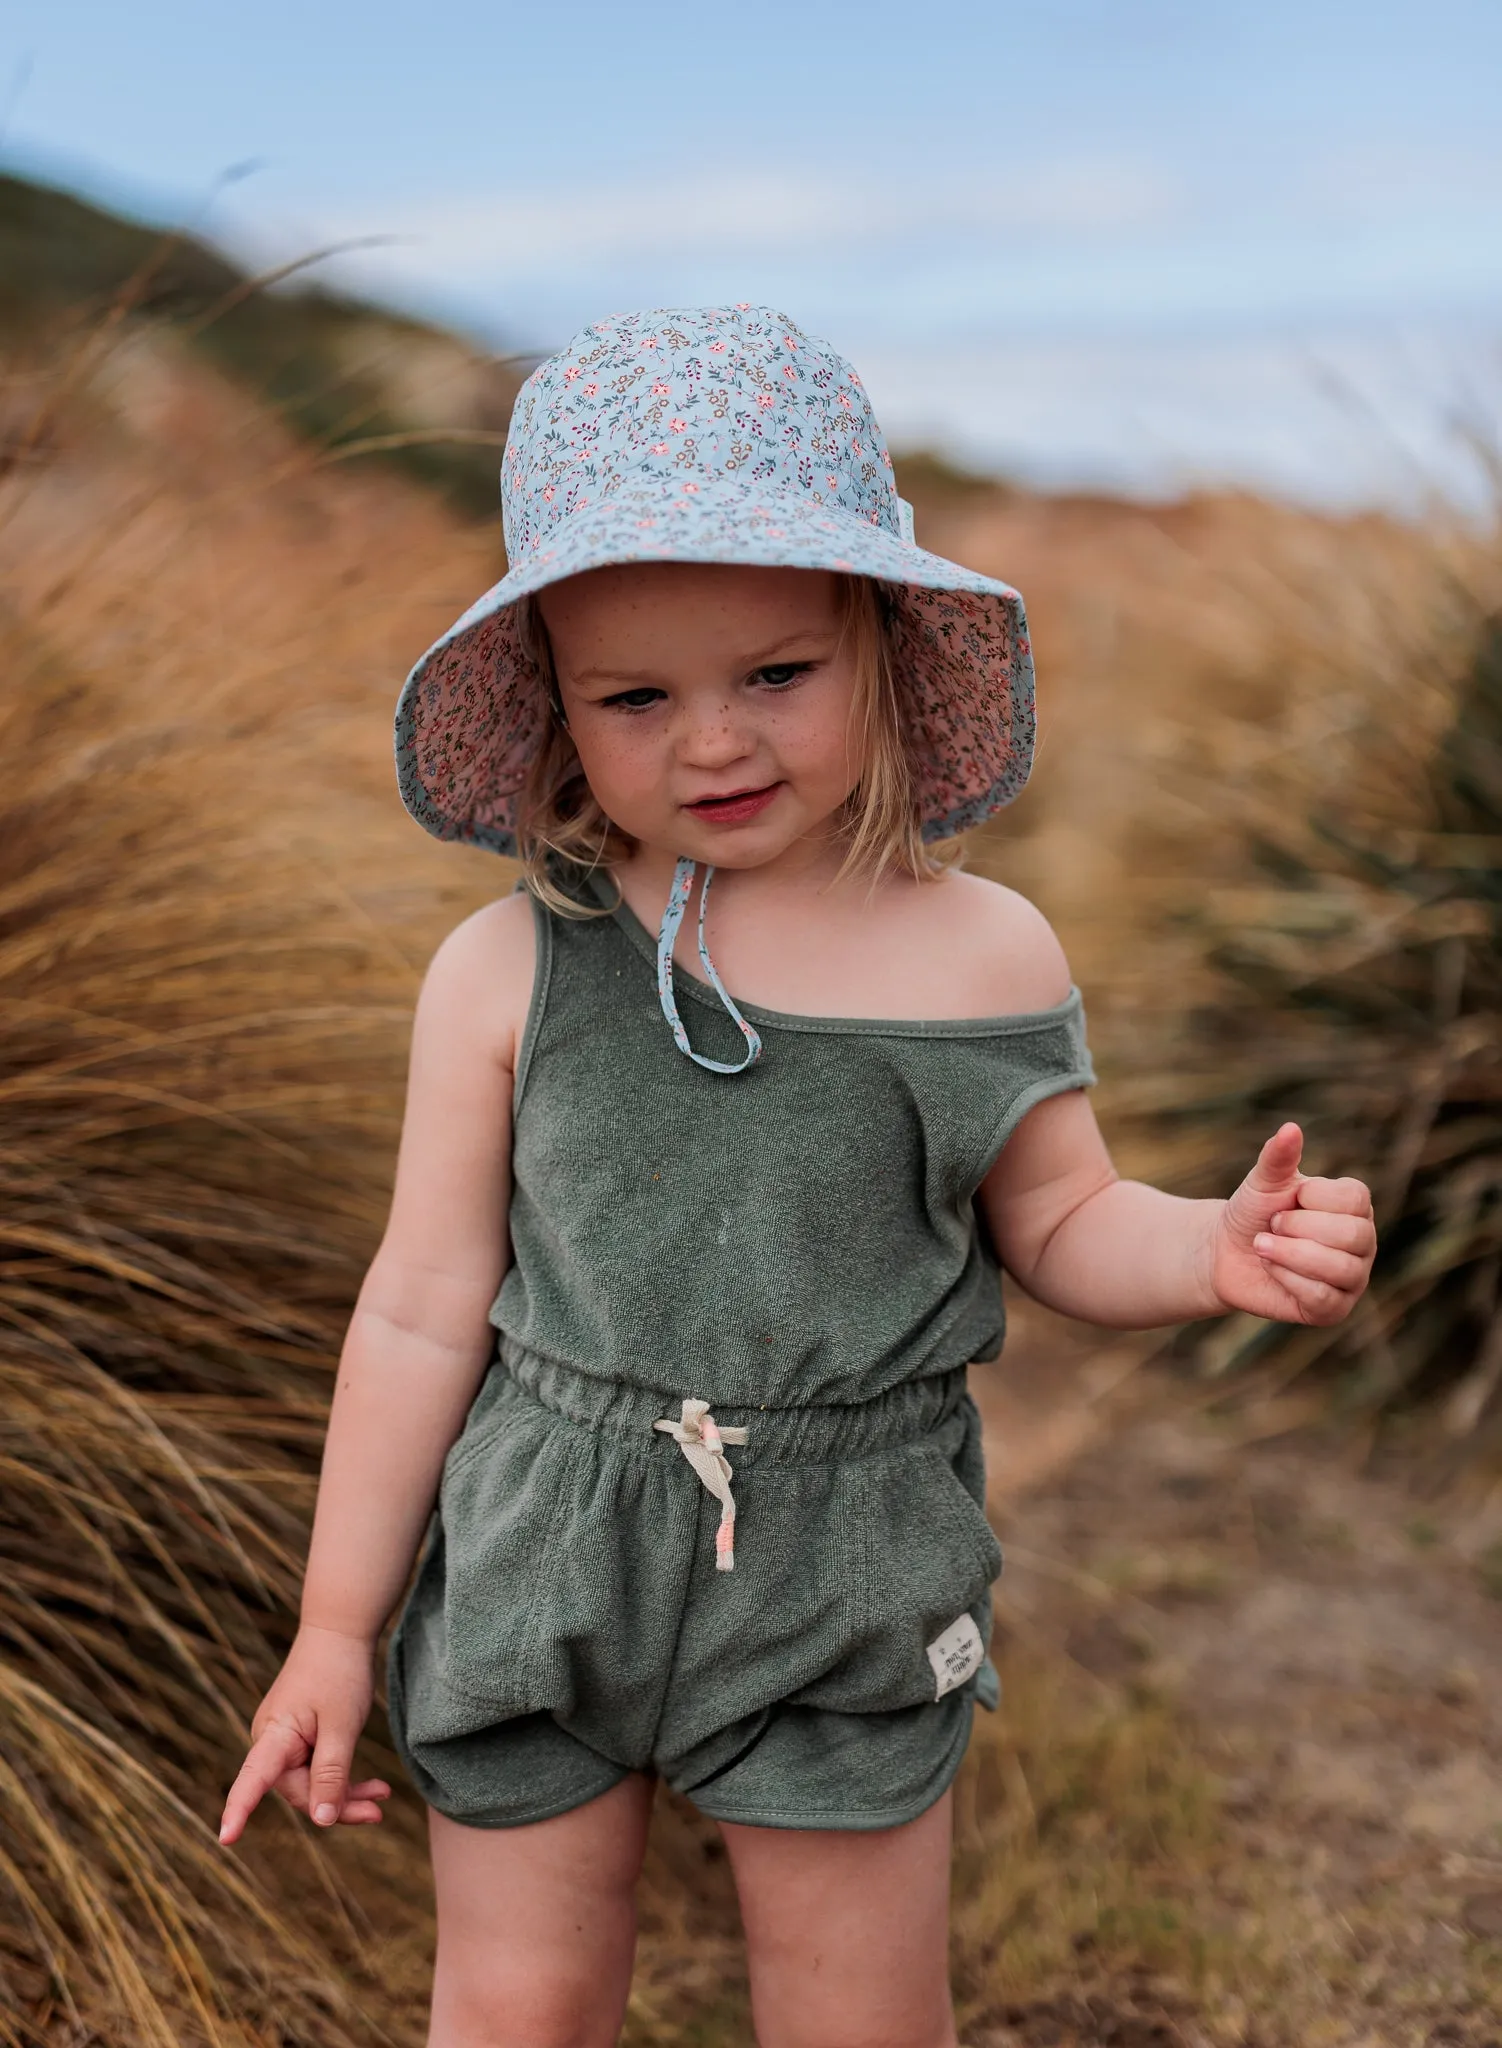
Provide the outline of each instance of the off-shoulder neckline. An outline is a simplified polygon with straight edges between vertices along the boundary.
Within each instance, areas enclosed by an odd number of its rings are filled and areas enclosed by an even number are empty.
[[[1072,985],[1067,995],[1056,1005],[1043,1009],[972,1018],[917,1019],[828,1016],[782,1012],[736,997],[738,1008],[751,1022],[782,1030],[886,1036],[953,1038],[1002,1036],[1029,1032],[1070,1021],[1083,1008],[1080,990]],[[595,900],[606,906],[613,921],[632,947],[656,970],[656,942],[617,889],[611,903],[608,886],[589,873],[584,880]],[[674,974],[676,990],[722,1015],[722,1006],[710,986],[675,961]]]

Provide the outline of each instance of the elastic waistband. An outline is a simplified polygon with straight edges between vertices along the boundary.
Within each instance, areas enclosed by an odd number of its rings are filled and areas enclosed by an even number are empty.
[[[492,1370],[544,1406],[576,1422],[634,1440],[647,1450],[656,1420],[676,1418],[684,1397],[710,1399],[716,1424],[748,1430],[746,1444],[735,1451],[736,1466],[760,1462],[813,1463],[850,1459],[919,1439],[941,1426],[966,1399],[966,1369],[962,1367],[928,1378],[903,1383],[883,1394],[859,1403],[768,1407],[719,1403],[688,1369],[682,1385],[669,1392],[603,1379],[510,1345]]]

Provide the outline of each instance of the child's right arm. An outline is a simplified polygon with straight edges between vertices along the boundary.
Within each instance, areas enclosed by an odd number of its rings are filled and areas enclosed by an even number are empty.
[[[252,1746],[227,1800],[219,1839],[235,1842],[260,1799],[273,1788],[321,1825],[378,1821],[388,1788],[376,1780],[350,1785],[350,1762],[371,1703],[376,1640],[404,1586],[433,1503],[444,1458],[457,1435],[492,1352],[488,1312],[507,1264],[511,1101],[515,1061],[530,997],[534,945],[530,902],[514,896],[468,920],[439,948],[423,988],[414,1027],[407,1107],[389,1223],[351,1319],[333,1399],[297,1636],[284,1666],[253,1720]]]

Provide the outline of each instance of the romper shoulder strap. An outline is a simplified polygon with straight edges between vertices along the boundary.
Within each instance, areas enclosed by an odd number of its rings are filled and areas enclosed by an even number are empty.
[[[518,882],[514,893],[528,896],[532,913],[535,945],[534,971],[526,1021],[516,1063],[513,1087],[513,1114],[521,1102],[538,1035],[546,1008],[552,977],[555,953],[554,940],[555,913],[522,883]]]

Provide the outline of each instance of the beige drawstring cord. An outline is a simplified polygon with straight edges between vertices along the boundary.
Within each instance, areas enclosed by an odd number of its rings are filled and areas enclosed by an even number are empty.
[[[746,1443],[748,1434],[745,1428],[728,1427],[722,1430],[711,1415],[709,1402],[699,1399],[683,1399],[681,1420],[658,1419],[652,1427],[673,1437],[706,1490],[721,1502],[721,1518],[716,1534],[716,1570],[729,1571],[734,1569],[734,1527],[736,1511],[731,1491],[732,1469],[722,1449],[726,1443],[738,1445]]]

